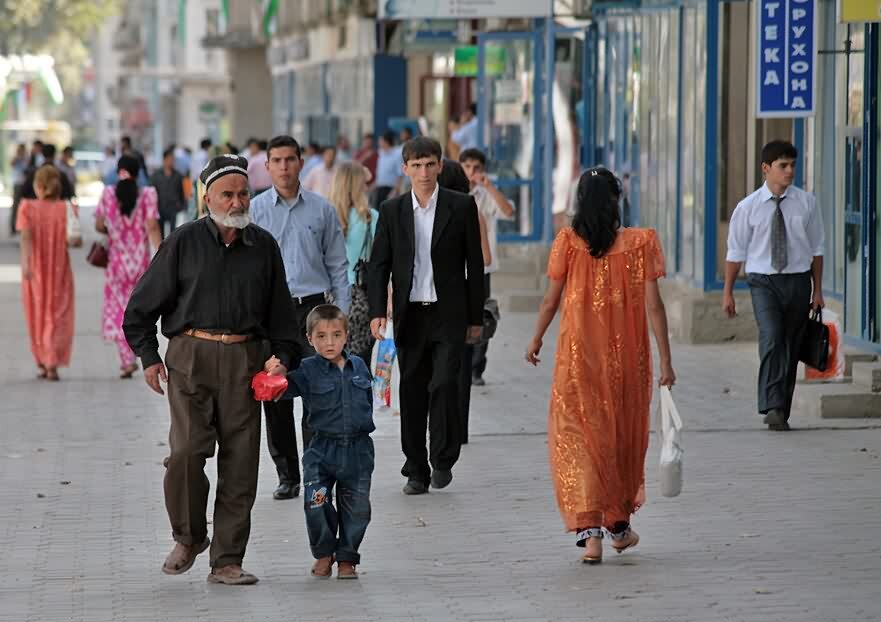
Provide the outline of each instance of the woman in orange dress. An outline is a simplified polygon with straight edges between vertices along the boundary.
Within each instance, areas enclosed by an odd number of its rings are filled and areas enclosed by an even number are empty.
[[[559,231],[549,258],[549,285],[537,320],[536,333],[528,347],[527,360],[536,366],[544,334],[563,300],[563,305],[550,406],[548,438],[551,467],[557,501],[566,529],[577,534],[576,544],[586,549],[582,560],[590,564],[602,561],[603,528],[611,535],[613,548],[619,552],[636,545],[640,537],[630,528],[630,517],[644,503],[644,462],[648,445],[650,408],[653,384],[648,319],[652,326],[661,359],[660,385],[673,386],[674,381],[665,310],[656,281],[665,274],[664,259],[656,233],[651,229],[621,229],[618,203],[620,184],[608,169],[596,168],[586,171],[579,180],[576,211],[571,227]]]
[[[73,276],[68,252],[67,225],[68,208],[66,202],[59,199],[61,192],[61,172],[51,165],[44,165],[36,173],[34,180],[35,200],[26,199],[21,202],[17,216],[16,228],[21,234],[22,297],[31,344],[31,349],[38,368],[38,377],[58,381],[57,367],[69,365],[74,331],[74,293]]]

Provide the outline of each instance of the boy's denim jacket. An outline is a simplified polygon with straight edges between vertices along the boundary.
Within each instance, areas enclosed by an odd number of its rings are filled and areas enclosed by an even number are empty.
[[[282,399],[302,397],[309,410],[307,425],[313,432],[330,436],[352,436],[369,433],[375,430],[373,415],[372,377],[369,369],[361,358],[344,352],[345,364],[342,369],[317,354],[303,359],[298,368],[287,375],[289,385]]]

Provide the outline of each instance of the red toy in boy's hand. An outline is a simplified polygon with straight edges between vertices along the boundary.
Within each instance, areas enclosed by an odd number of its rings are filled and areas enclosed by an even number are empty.
[[[251,385],[254,392],[254,398],[258,401],[275,401],[283,395],[288,386],[287,378],[283,375],[271,375],[264,371],[260,371],[253,377]]]

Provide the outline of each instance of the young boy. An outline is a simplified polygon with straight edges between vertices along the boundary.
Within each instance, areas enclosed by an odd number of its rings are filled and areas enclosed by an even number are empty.
[[[471,194],[475,199],[479,212],[485,219],[490,248],[491,263],[484,270],[484,286],[486,298],[490,298],[491,274],[497,271],[499,267],[497,248],[497,223],[498,219],[511,220],[514,215],[514,206],[492,183],[486,174],[487,164],[486,155],[475,147],[460,152],[459,160],[469,180],[471,187]],[[487,353],[488,343],[474,345],[472,364],[472,385],[477,386],[485,386],[483,374],[487,366]]]
[[[308,407],[308,426],[313,432],[313,437],[303,456],[304,506],[311,551],[316,560],[310,573],[317,578],[330,578],[334,561],[338,564],[338,579],[358,579],[356,566],[360,561],[359,549],[371,516],[369,495],[374,464],[374,447],[369,434],[374,431],[372,381],[369,369],[363,360],[344,351],[348,324],[346,315],[335,305],[318,305],[306,318],[307,337],[317,354],[303,360],[298,368],[287,375],[289,386],[282,399],[302,398]],[[266,364],[266,372],[278,373],[279,360],[273,357]],[[333,504],[333,488],[336,487],[337,507]]]

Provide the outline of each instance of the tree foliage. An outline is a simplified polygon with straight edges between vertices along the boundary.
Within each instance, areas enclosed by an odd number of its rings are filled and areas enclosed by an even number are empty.
[[[19,53],[40,53],[48,51],[52,45],[52,40],[64,34],[67,39],[84,43],[107,16],[116,10],[120,0],[0,0],[0,53],[6,54]]]

